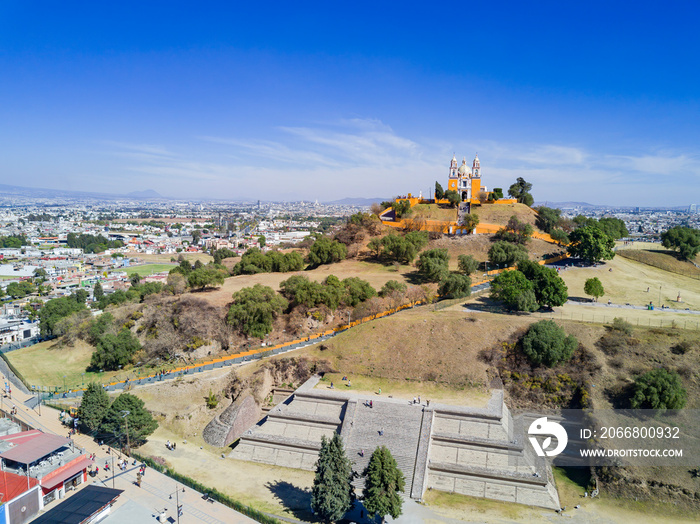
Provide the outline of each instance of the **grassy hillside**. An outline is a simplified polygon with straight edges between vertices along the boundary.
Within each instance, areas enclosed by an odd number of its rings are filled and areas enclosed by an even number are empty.
[[[622,249],[617,251],[617,255],[632,260],[673,273],[700,279],[700,269],[691,262],[679,260],[676,255],[676,252],[662,249],[645,250],[639,249]]]
[[[457,221],[457,208],[453,208],[446,206],[442,206],[435,204],[418,204],[411,208],[412,213],[406,217],[414,220],[420,218],[425,219],[445,221]]]
[[[517,203],[518,204],[486,204],[479,206],[472,207],[474,213],[478,215],[481,223],[505,225],[508,221],[510,217],[514,215],[521,221],[535,226],[535,220],[537,215],[535,211],[526,205]]]

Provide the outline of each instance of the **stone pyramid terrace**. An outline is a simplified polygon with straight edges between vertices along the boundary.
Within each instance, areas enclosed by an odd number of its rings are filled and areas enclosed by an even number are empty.
[[[420,500],[427,488],[498,500],[558,509],[559,502],[550,467],[523,444],[526,440],[519,420],[513,418],[504,403],[502,390],[495,390],[486,408],[472,408],[432,403],[428,406],[397,399],[372,397],[372,408],[368,404],[368,399],[346,391],[313,389],[321,377],[313,377],[272,410],[255,426],[243,434],[231,454],[232,458],[314,471],[322,434],[331,437],[336,430],[342,437],[356,477],[353,483],[358,496],[365,484],[362,475],[375,448],[384,445],[390,450],[406,479],[406,494]]]

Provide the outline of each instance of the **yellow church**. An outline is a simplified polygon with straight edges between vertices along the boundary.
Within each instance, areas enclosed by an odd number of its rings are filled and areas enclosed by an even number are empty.
[[[481,191],[487,193],[487,187],[481,185],[481,175],[480,162],[477,153],[470,168],[467,164],[465,156],[461,164],[458,168],[456,156],[454,154],[451,161],[448,184],[448,190],[453,190],[457,192],[461,195],[462,201],[479,203],[479,195]]]

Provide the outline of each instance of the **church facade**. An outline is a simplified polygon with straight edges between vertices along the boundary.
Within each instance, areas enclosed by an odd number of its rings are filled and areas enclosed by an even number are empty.
[[[462,164],[458,167],[456,156],[454,154],[451,162],[447,189],[456,191],[460,194],[462,201],[478,203],[480,191],[487,192],[486,186],[481,186],[481,175],[480,162],[477,154],[474,158],[471,169],[466,162],[466,158],[463,158]]]

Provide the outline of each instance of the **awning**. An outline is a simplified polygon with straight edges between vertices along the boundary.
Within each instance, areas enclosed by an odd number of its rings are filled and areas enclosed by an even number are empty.
[[[78,473],[88,468],[93,462],[93,461],[86,457],[82,457],[77,463],[70,465],[65,469],[60,471],[53,476],[51,476],[47,479],[45,478],[41,480],[42,488],[49,491],[64,481],[74,476]]]

